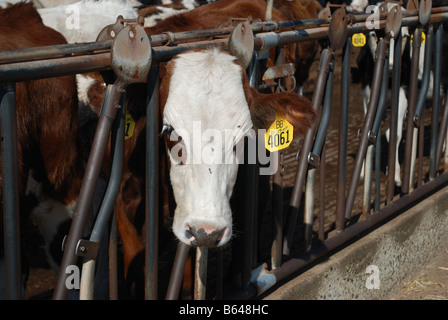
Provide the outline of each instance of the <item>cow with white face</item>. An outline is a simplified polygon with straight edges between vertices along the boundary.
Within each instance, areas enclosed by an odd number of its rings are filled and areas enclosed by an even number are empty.
[[[228,242],[232,235],[232,215],[229,202],[237,175],[236,146],[251,129],[260,129],[268,127],[274,120],[276,114],[281,114],[294,126],[296,134],[304,132],[310,125],[315,115],[310,101],[303,97],[293,93],[261,94],[249,86],[244,68],[237,61],[235,57],[216,48],[206,50],[190,51],[179,55],[168,63],[161,85],[161,106],[163,114],[163,130],[171,163],[170,178],[176,203],[173,225],[173,231],[178,239],[188,245],[208,247],[221,246]]]

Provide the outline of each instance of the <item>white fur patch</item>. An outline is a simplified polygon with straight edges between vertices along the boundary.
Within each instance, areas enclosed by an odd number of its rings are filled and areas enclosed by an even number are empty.
[[[181,54],[174,60],[175,64],[170,82],[170,90],[165,107],[163,120],[165,125],[169,125],[182,137],[188,164],[182,165],[173,162],[170,175],[177,206],[173,224],[173,231],[180,240],[189,244],[191,239],[186,231],[190,227],[201,228],[205,230],[225,230],[220,245],[228,241],[232,233],[232,219],[229,201],[236,179],[238,165],[234,163],[205,162],[204,157],[212,156],[219,151],[225,157],[233,154],[233,147],[253,125],[243,88],[241,67],[234,62],[235,57],[214,48],[206,50]]]

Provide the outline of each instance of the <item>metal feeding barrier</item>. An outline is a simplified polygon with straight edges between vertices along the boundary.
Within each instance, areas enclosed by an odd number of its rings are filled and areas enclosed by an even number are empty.
[[[121,180],[123,163],[125,97],[126,87],[132,83],[145,82],[149,98],[146,103],[146,140],[148,146],[146,156],[145,233],[145,299],[160,299],[163,291],[166,299],[178,299],[181,290],[184,271],[191,248],[179,243],[166,290],[159,287],[158,216],[158,154],[159,127],[158,64],[184,51],[216,45],[247,53],[248,74],[251,86],[264,90],[271,86],[281,91],[281,78],[293,76],[293,67],[285,63],[284,46],[300,42],[320,40],[323,46],[312,101],[319,118],[305,134],[298,154],[295,179],[285,212],[284,170],[286,150],[274,151],[279,166],[271,181],[272,217],[270,223],[272,237],[267,242],[259,234],[265,208],[258,208],[259,164],[240,165],[244,180],[245,200],[243,208],[233,208],[244,213],[240,223],[240,236],[225,248],[220,248],[209,254],[208,249],[198,248],[196,252],[194,299],[217,298],[250,299],[261,295],[277,283],[356,236],[413,204],[448,182],[447,168],[439,169],[448,121],[448,98],[440,111],[442,23],[448,20],[448,7],[431,8],[431,1],[423,0],[418,9],[412,8],[402,11],[399,4],[388,11],[385,5],[380,7],[376,31],[384,33],[379,40],[369,104],[359,136],[358,146],[349,185],[348,180],[348,134],[350,83],[350,61],[353,35],[370,31],[367,14],[355,15],[347,14],[344,5],[321,19],[278,22],[243,21],[235,27],[173,33],[169,31],[159,35],[146,36],[142,19],[128,20],[119,17],[116,23],[103,29],[96,42],[4,51],[0,52],[0,111],[2,142],[3,207],[7,292],[8,299],[21,299],[20,240],[17,177],[17,141],[15,107],[15,82],[87,72],[113,70],[117,81],[108,85],[71,228],[64,242],[64,253],[53,299],[67,299],[66,268],[80,257],[84,258],[80,299],[93,299],[93,282],[99,243],[113,215],[115,200]],[[405,25],[413,30],[412,60],[401,195],[394,194],[394,174],[402,35],[401,30]],[[330,213],[325,210],[326,142],[334,103],[332,95],[334,88],[335,52],[342,50],[341,83],[335,189],[336,202]],[[388,51],[390,40],[394,39],[394,67],[392,73],[389,156],[385,193],[381,194],[379,173],[381,124],[388,104],[385,92],[388,84]],[[110,136],[113,147],[111,172],[105,196],[89,239],[82,238],[95,186]],[[432,105],[429,172],[423,172],[424,109],[431,70],[434,74],[434,88]],[[422,30],[426,32],[425,65],[422,85],[418,87],[418,63]],[[362,214],[353,209],[364,160],[366,165]],[[112,269],[109,286],[111,299],[118,299],[116,267],[118,253],[110,251]],[[264,66],[270,50],[276,48],[276,65],[267,70]],[[213,290],[209,281],[212,276],[207,270],[212,255],[216,275]],[[111,232],[111,247],[117,247],[116,232],[115,228]],[[371,190],[373,170],[375,174],[375,189],[372,206]],[[320,179],[320,189],[316,190],[317,174]],[[329,228],[324,219],[331,219],[333,223]],[[431,62],[431,51],[436,52]],[[419,166],[415,171],[416,158]],[[319,193],[319,202],[314,201]]]

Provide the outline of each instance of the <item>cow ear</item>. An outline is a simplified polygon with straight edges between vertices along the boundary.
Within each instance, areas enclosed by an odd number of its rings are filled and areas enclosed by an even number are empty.
[[[268,129],[274,121],[276,116],[281,116],[294,126],[294,135],[297,136],[303,134],[310,128],[316,117],[316,113],[313,108],[310,100],[305,97],[292,92],[284,92],[272,94],[264,94],[258,93],[255,89],[251,88],[251,93],[248,100],[254,129]]]

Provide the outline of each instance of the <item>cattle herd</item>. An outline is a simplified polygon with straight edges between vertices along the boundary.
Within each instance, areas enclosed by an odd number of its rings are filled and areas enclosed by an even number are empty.
[[[238,231],[234,229],[231,200],[237,179],[238,165],[237,145],[251,134],[269,128],[277,116],[286,119],[293,127],[294,138],[304,134],[316,118],[311,101],[300,93],[309,75],[310,67],[320,48],[318,41],[307,41],[285,46],[285,60],[294,65],[297,88],[288,92],[262,93],[250,86],[245,68],[238,58],[219,48],[200,49],[185,52],[160,65],[160,126],[159,164],[160,250],[179,241],[189,246],[218,247],[227,245]],[[16,84],[16,95],[18,142],[18,165],[21,218],[33,220],[45,240],[45,250],[49,263],[57,275],[62,254],[60,232],[66,234],[76,206],[96,124],[108,82],[105,73],[91,73],[21,82]],[[145,17],[145,30],[148,35],[213,28],[230,25],[247,18],[265,20],[266,0],[171,1],[104,0],[58,1],[46,0],[24,1],[0,0],[0,50],[5,50],[95,41],[102,28],[115,22],[119,14],[128,19],[135,19],[140,15]],[[127,297],[140,297],[144,274],[141,256],[144,249],[145,187],[145,131],[152,129],[146,127],[146,107],[147,93],[143,84],[129,85],[127,110],[133,122],[133,132],[125,141],[123,176],[115,205],[117,225],[122,244],[124,285]],[[271,19],[278,21],[317,19],[323,5],[316,0],[275,0]],[[107,149],[100,179],[106,182],[109,172],[110,149]],[[104,191],[103,184],[98,183],[95,197],[100,204]],[[194,139],[197,132],[201,133],[199,150]],[[362,62],[360,69],[370,67],[372,62]],[[25,275],[27,271],[25,255],[22,260]],[[267,62],[268,66],[274,64],[272,55]],[[359,8],[366,4],[357,4],[353,8]],[[363,60],[370,52],[364,52]]]

